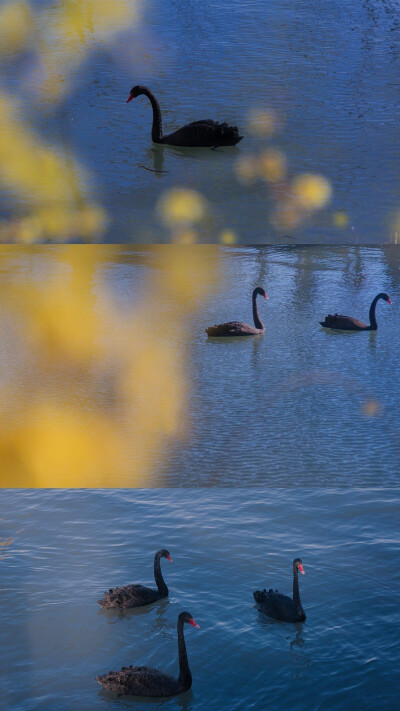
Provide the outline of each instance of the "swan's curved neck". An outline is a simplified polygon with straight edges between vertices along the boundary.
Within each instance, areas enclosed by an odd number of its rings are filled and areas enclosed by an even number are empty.
[[[168,596],[168,588],[163,578],[161,570],[160,560],[160,556],[156,553],[154,561],[154,573],[155,581],[157,585],[159,591],[161,595]]]
[[[261,320],[258,313],[257,302],[257,294],[253,294],[252,298],[253,318],[255,327],[258,329],[264,330],[264,325]]]
[[[293,566],[293,603],[296,610],[301,610],[302,608],[299,591],[298,570],[297,566]]]
[[[190,689],[192,682],[192,676],[189,667],[187,656],[185,639],[184,638],[183,626],[184,624],[182,620],[178,619],[177,627],[178,635],[179,663],[179,667],[180,671],[179,676],[179,683],[183,689]]]
[[[146,95],[149,99],[151,103],[153,111],[152,136],[153,142],[158,143],[162,142],[163,137],[162,128],[162,118],[160,106],[157,100],[153,94],[150,90],[146,88],[142,93]]]
[[[369,318],[370,324],[369,329],[372,330],[376,330],[377,328],[377,323],[375,315],[376,304],[380,297],[381,296],[377,295],[372,302],[370,307],[369,314]]]

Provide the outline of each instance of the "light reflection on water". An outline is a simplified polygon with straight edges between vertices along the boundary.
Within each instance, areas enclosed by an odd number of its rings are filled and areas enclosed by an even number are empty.
[[[121,703],[123,708],[170,708],[196,711],[214,708],[244,709],[335,708],[395,709],[397,679],[399,610],[397,606],[399,537],[397,524],[400,502],[398,490],[322,489],[200,489],[61,491],[41,490],[3,491],[0,536],[16,536],[8,557],[1,561],[1,606],[3,612],[0,685],[5,711],[50,708],[58,711],[107,709]],[[129,664],[154,666],[175,674],[177,667],[176,617],[181,610],[188,610],[200,624],[200,630],[186,630],[189,661],[193,676],[193,689],[179,698],[154,702],[118,698],[101,690],[94,680],[94,675]],[[108,586],[133,582],[151,583],[154,551],[167,544],[174,562],[164,570],[170,597],[141,610],[104,614],[95,603]],[[305,623],[296,625],[270,620],[256,610],[251,592],[263,585],[291,594],[291,561],[301,554],[306,574],[300,581],[301,598],[308,617]]]

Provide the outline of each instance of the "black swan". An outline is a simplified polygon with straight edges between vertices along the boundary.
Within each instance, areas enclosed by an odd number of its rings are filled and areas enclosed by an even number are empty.
[[[206,333],[211,337],[249,336],[261,334],[265,333],[265,327],[260,318],[259,317],[256,300],[258,295],[262,296],[266,299],[268,299],[264,289],[260,287],[258,287],[253,290],[252,298],[253,317],[255,328],[243,322],[236,322],[236,321],[215,325],[206,329]]]
[[[172,145],[184,147],[205,147],[232,146],[237,144],[243,137],[239,135],[237,126],[230,126],[226,123],[219,123],[209,119],[196,121],[186,125],[171,134],[164,136],[162,130],[162,121],[161,110],[158,101],[150,90],[143,86],[136,86],[132,88],[128,98],[127,103],[138,96],[144,94],[149,98],[153,110],[152,139],[154,143]]]
[[[117,692],[121,695],[131,695],[149,697],[166,697],[178,694],[191,688],[192,682],[192,676],[189,668],[183,629],[183,624],[188,623],[199,629],[199,626],[188,612],[181,612],[178,617],[177,625],[179,658],[179,677],[175,678],[165,673],[151,667],[124,667],[118,672],[111,671],[95,678],[105,689]]]
[[[260,606],[261,611],[273,618],[280,620],[291,622],[300,622],[305,620],[306,616],[300,600],[298,577],[298,572],[305,574],[300,557],[293,560],[293,599],[278,592],[271,589],[268,591],[256,591],[253,593],[255,600]]]
[[[109,592],[105,592],[102,600],[96,601],[103,609],[116,608],[130,608],[144,606],[152,603],[157,600],[167,597],[168,593],[168,588],[164,581],[161,571],[160,558],[163,557],[172,562],[169,552],[165,549],[161,549],[155,554],[154,563],[154,575],[157,586],[157,590],[138,584],[133,584],[122,587],[111,588]]]
[[[388,295],[388,294],[381,292],[372,301],[369,312],[369,318],[370,324],[368,325],[352,317],[336,314],[327,316],[324,321],[320,323],[323,327],[338,330],[365,331],[370,331],[377,330],[377,323],[375,315],[376,304],[379,299],[382,299],[390,304],[392,303]]]

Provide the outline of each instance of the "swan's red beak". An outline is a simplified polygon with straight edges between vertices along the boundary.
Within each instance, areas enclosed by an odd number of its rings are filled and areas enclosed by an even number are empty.
[[[191,625],[198,629],[201,627],[195,622],[196,621],[192,618],[189,620],[188,620]]]
[[[268,298],[266,294],[264,294],[264,297],[267,301],[268,299]]]
[[[390,299],[391,298],[388,298],[388,302],[386,303],[390,303],[388,304],[392,305],[392,303]]]
[[[171,563],[172,561],[172,559],[169,554],[167,557],[167,561],[168,559]]]
[[[298,569],[300,573],[304,575],[305,573],[305,572],[302,565],[298,564]]]
[[[129,103],[134,97],[132,93],[133,92],[131,92],[128,99],[127,99],[126,103]]]

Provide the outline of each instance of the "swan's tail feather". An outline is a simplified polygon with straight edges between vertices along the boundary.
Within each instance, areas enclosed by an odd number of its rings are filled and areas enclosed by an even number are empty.
[[[225,122],[216,126],[218,133],[217,137],[222,144],[229,145],[236,145],[241,139],[242,141],[243,136],[239,136],[239,131],[237,126],[230,126]]]
[[[264,590],[262,591],[255,591],[253,594],[254,598],[256,603],[262,603],[263,599],[264,600],[266,593],[266,591]]]
[[[255,591],[253,594],[254,598],[257,603],[265,603],[268,598],[268,596],[278,592],[278,590],[274,591],[271,587],[268,591],[265,588],[261,591]]]

